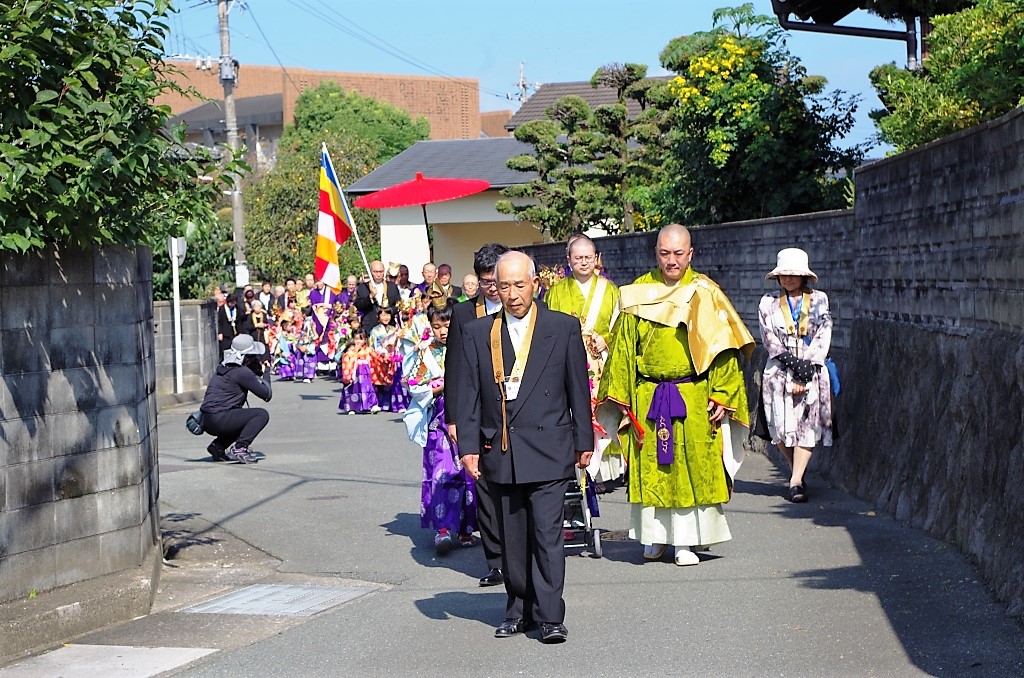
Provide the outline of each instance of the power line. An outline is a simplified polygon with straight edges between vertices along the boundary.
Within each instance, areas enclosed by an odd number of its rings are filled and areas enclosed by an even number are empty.
[[[345,26],[302,0],[292,0],[292,4],[330,26],[355,39],[375,49],[383,52],[401,61],[419,69],[463,87],[471,87],[467,83],[428,64],[404,52],[355,24],[332,8],[324,4],[328,10],[355,26],[359,30],[354,30]],[[478,84],[476,89],[490,95],[504,99],[506,95],[484,88]]]
[[[274,49],[265,33],[256,18],[254,13],[247,2],[243,6],[248,12],[252,20],[267,46],[288,80],[296,91],[301,95],[302,91],[292,78],[285,66]]]
[[[334,14],[357,30],[363,33],[370,38],[377,41],[391,50],[408,58],[415,65],[427,71],[449,78],[454,78],[455,76],[440,70],[421,60],[411,54],[388,42],[379,36],[364,28],[341,13],[336,9],[323,0],[318,0],[318,3],[328,11]],[[505,96],[493,91],[485,88],[481,86],[480,90],[496,96]]]

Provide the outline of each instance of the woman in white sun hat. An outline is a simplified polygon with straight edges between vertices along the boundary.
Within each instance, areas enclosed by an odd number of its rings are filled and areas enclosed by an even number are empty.
[[[777,445],[791,466],[788,497],[793,502],[808,501],[804,475],[816,445],[830,446],[832,442],[831,389],[829,373],[824,365],[829,353],[832,329],[832,318],[826,293],[810,288],[810,282],[817,282],[817,276],[809,267],[807,252],[797,248],[786,248],[778,253],[776,266],[765,278],[779,280],[780,291],[764,295],[759,304],[759,318],[763,344],[769,355],[762,381],[762,403],[772,443]]]

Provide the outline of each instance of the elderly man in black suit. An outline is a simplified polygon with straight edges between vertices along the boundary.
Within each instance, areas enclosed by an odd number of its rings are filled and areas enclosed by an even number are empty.
[[[464,380],[460,377],[464,371],[463,328],[472,320],[497,313],[502,308],[494,272],[497,260],[510,249],[499,243],[487,243],[474,253],[474,269],[480,280],[479,294],[454,306],[447,339],[445,394],[445,416],[449,434],[453,441],[458,441],[455,413],[458,405],[457,391]],[[496,499],[486,477],[481,477],[476,481],[479,530],[484,554],[489,571],[479,581],[479,586],[496,586],[504,583],[502,568],[502,554],[498,524]]]
[[[498,260],[495,271],[503,312],[469,322],[464,329],[463,344],[466,370],[458,390],[457,426],[461,459],[472,477],[486,476],[499,500],[499,526],[502,542],[507,597],[506,619],[494,632],[499,639],[523,632],[531,622],[539,623],[542,642],[555,643],[566,641],[564,592],[564,568],[563,498],[574,477],[573,464],[583,468],[589,463],[594,444],[586,358],[579,320],[551,310],[533,300],[539,281],[533,261],[521,252],[508,252]]]
[[[382,307],[396,308],[400,298],[398,287],[393,283],[385,280],[385,268],[383,262],[376,260],[370,263],[370,279],[359,283],[356,288],[355,298],[353,302],[357,309],[362,315],[361,327],[368,332],[378,324],[378,311]]]

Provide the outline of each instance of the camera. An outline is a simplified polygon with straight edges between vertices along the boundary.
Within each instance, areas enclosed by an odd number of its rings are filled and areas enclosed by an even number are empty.
[[[264,365],[260,358],[262,356],[254,356],[250,355],[245,357],[243,361],[243,365],[252,371],[257,376],[262,376],[264,371]]]

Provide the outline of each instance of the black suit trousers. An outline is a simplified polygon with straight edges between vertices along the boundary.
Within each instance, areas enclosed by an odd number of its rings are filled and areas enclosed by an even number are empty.
[[[503,568],[502,555],[498,518],[499,507],[493,484],[488,482],[482,474],[475,482],[479,529],[484,555],[489,569],[496,569]]]
[[[499,526],[503,546],[502,556],[508,598],[506,612],[506,619],[523,619],[536,622],[563,623],[565,615],[563,595],[565,571],[563,516],[564,498],[572,479],[523,484],[490,483],[500,501]]]

